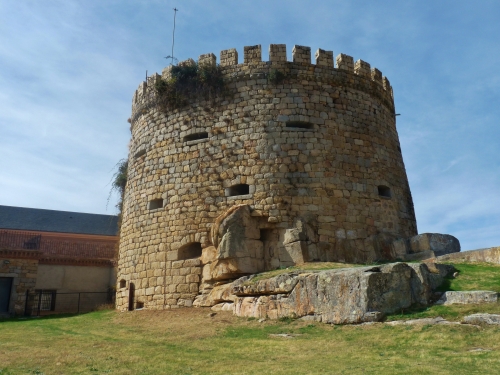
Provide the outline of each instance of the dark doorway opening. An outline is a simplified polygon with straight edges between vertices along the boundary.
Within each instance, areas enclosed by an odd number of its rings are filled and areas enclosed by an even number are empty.
[[[9,311],[9,305],[11,294],[11,290],[12,286],[13,278],[9,277],[0,277],[0,313],[8,313]]]
[[[134,309],[135,289],[135,285],[134,283],[130,283],[129,294],[129,302],[128,309],[129,311],[133,311]]]
[[[202,254],[202,250],[201,243],[199,242],[193,242],[185,245],[178,249],[178,260],[183,260],[197,258],[201,256]]]
[[[249,194],[249,185],[247,184],[238,184],[230,187],[229,186],[228,192],[228,196],[234,196],[245,195]]]

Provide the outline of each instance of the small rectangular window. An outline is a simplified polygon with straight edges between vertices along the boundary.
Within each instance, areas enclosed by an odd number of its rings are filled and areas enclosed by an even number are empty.
[[[139,150],[135,153],[134,158],[138,158],[146,154],[146,150],[144,149],[140,149],[142,150]]]
[[[163,208],[163,199],[159,198],[161,199],[156,199],[149,201],[148,205],[148,209],[151,210],[162,208]]]
[[[247,184],[239,184],[231,186],[227,190],[227,196],[231,196],[248,195],[250,192],[249,185]]]
[[[57,294],[56,290],[35,290],[36,295],[35,296],[34,306],[40,306],[40,311],[55,311],[56,296]]]
[[[381,185],[382,186],[378,186],[378,195],[382,197],[391,198],[391,190],[389,187]]]
[[[313,130],[314,130],[314,125],[310,123],[301,121],[292,121],[286,123],[286,128],[296,129]]]
[[[208,133],[206,132],[198,132],[200,133],[195,133],[185,136],[183,139],[184,142],[194,141],[196,140],[207,139],[208,137]]]

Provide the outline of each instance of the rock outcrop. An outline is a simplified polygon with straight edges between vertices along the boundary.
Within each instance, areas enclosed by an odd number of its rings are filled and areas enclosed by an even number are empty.
[[[379,266],[349,268],[318,271],[300,271],[283,274],[270,278],[253,281],[251,277],[243,277],[232,283],[231,294],[236,295],[233,312],[238,316],[275,319],[285,317],[297,317],[312,316],[314,320],[329,323],[340,324],[379,321],[387,314],[415,305],[426,305],[430,303],[433,295],[433,290],[454,268],[448,265],[435,264],[431,270],[426,264],[393,263]]]
[[[494,325],[500,325],[500,315],[496,314],[480,313],[476,313],[478,314],[474,314],[464,317],[463,322],[463,323],[468,324],[474,324],[479,325],[483,324]]]
[[[460,252],[461,249],[459,240],[455,237],[447,234],[431,233],[424,233],[410,238],[410,253],[419,253],[427,251],[431,251],[434,252],[435,256],[441,256],[447,254],[453,253]]]
[[[264,271],[264,264],[263,243],[260,239],[260,231],[257,221],[251,217],[249,205],[236,205],[217,218],[211,232],[211,238],[214,245],[215,251],[211,250],[212,254],[206,257],[207,264],[204,268],[203,275],[203,281],[233,279],[242,275],[252,274]]]
[[[471,304],[492,303],[496,303],[498,299],[498,293],[493,291],[446,291],[442,296],[436,303],[441,305],[462,304]]]

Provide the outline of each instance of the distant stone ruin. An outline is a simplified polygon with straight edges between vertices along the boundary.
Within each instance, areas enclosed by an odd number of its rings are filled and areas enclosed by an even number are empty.
[[[416,260],[459,250],[459,242],[452,236],[426,234],[417,236],[416,219],[396,128],[393,92],[388,79],[367,63],[339,53],[334,67],[333,52],[317,49],[313,65],[310,47],[294,46],[291,61],[287,61],[286,45],[272,44],[269,49],[269,61],[262,61],[261,45],[244,47],[244,63],[239,63],[236,49],[221,51],[219,62],[224,88],[217,96],[193,95],[184,105],[165,111],[158,103],[159,87],[165,87],[178,79],[172,66],[165,68],[161,76],[156,74],[140,85],[133,98],[128,178],[123,204],[123,219],[120,238],[116,308],[123,311],[137,308],[160,309],[198,305],[217,287],[243,276],[309,262],[327,262],[371,263],[375,261]],[[197,66],[216,66],[215,54],[200,55]],[[178,64],[182,67],[197,67],[192,59]],[[168,100],[177,100],[174,90]]]

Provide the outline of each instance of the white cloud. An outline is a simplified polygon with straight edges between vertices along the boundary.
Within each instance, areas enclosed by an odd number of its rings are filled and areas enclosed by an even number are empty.
[[[498,46],[500,4],[493,2],[440,1],[423,3],[418,1],[372,3],[364,1],[308,1],[288,0],[240,2],[228,1],[209,2],[200,0],[180,3],[173,1],[84,1],[8,2],[0,0],[0,152],[3,160],[0,164],[0,204],[27,206],[101,213],[105,212],[113,165],[126,155],[129,135],[128,124],[132,94],[146,73],[159,72],[168,63],[163,57],[170,54],[174,5],[178,6],[175,55],[181,59],[235,47],[242,54],[244,45],[261,44],[266,58],[269,43],[287,43],[289,57],[294,44],[309,45],[313,50],[321,48],[349,54],[367,61],[387,75],[394,87],[400,139],[421,230],[455,234],[468,247],[500,245],[500,218],[500,156],[498,152],[500,101],[500,53]]]

